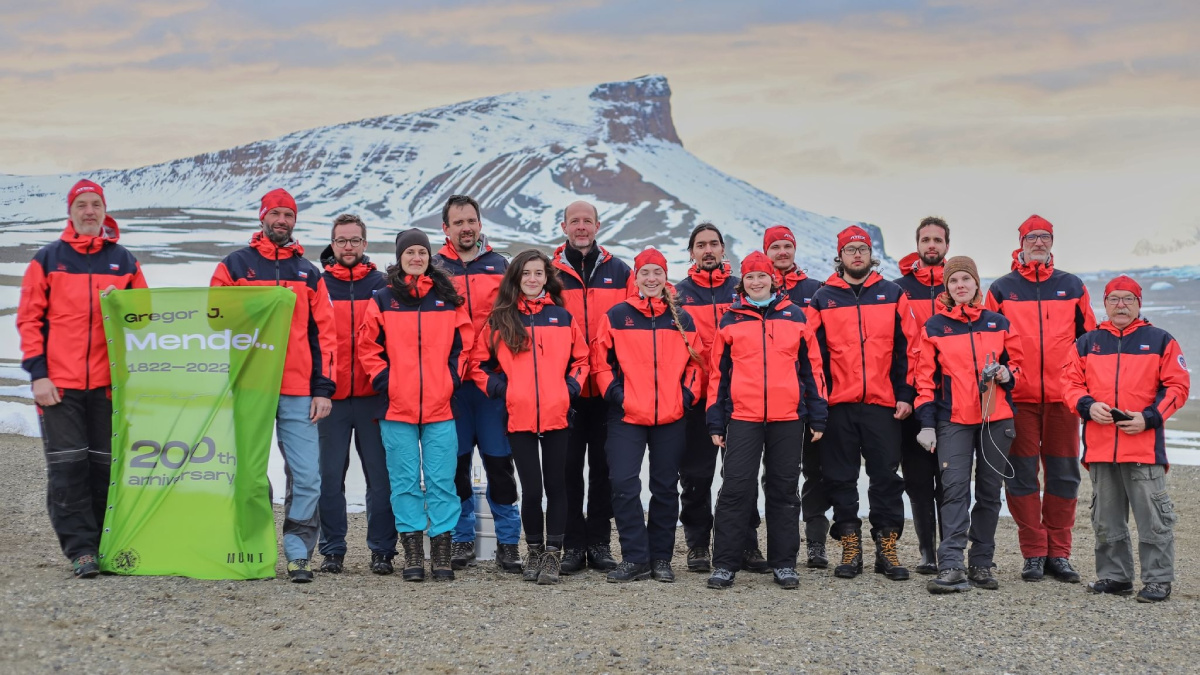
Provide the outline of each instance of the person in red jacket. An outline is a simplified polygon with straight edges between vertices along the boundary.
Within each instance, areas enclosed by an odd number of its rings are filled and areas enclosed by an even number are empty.
[[[527,250],[517,255],[502,280],[495,307],[476,342],[473,375],[479,389],[503,404],[507,419],[507,433],[523,489],[521,511],[528,549],[524,567],[524,579],[544,585],[558,583],[566,518],[565,474],[569,411],[572,400],[580,393],[588,372],[588,347],[574,317],[563,307],[562,286],[549,258],[538,250]],[[542,509],[543,490],[546,498],[546,513]]]
[[[210,282],[211,286],[240,286],[273,285],[287,287],[298,295],[293,312],[276,419],[279,442],[289,480],[285,508],[283,535],[289,578],[296,583],[310,582],[314,578],[309,564],[319,536],[320,454],[318,422],[329,414],[335,386],[337,342],[334,313],[320,270],[303,257],[304,249],[292,236],[298,211],[294,198],[283,189],[275,189],[263,196],[259,213],[261,230],[253,235],[248,246],[226,256],[218,265]]]
[[[346,551],[345,535],[347,530],[345,484],[352,435],[366,480],[367,545],[371,550],[371,572],[383,575],[392,574],[397,538],[394,517],[391,510],[385,454],[376,413],[385,402],[373,389],[367,373],[358,361],[358,333],[373,293],[387,286],[386,278],[366,256],[367,236],[365,224],[356,215],[342,214],[333,221],[331,244],[322,251],[323,276],[334,310],[337,345],[335,385],[330,414],[319,422],[321,493],[319,503],[321,531],[319,549],[323,556],[320,572],[341,573]]]
[[[701,341],[700,357],[706,368],[719,321],[736,297],[738,278],[731,273],[730,265],[726,259],[722,233],[714,224],[705,222],[695,227],[690,235],[688,250],[693,263],[687,271],[687,277],[676,285],[676,300],[691,316]],[[712,443],[705,418],[705,406],[702,400],[686,414],[687,449],[681,461],[680,476],[680,518],[688,549],[686,561],[688,571],[707,572],[711,570],[710,546],[713,523],[712,483],[715,474],[718,448]],[[756,566],[761,572],[768,569],[757,544],[758,513],[754,510],[752,531],[747,543],[745,567]],[[702,373],[702,381],[707,381],[707,373]]]
[[[831,506],[826,495],[820,460],[820,445],[810,438],[803,438],[802,443],[802,467],[803,483],[800,494],[802,515],[805,525],[805,535],[807,559],[806,564],[809,568],[825,569],[828,565],[826,542],[829,531],[829,521],[826,515]],[[816,290],[823,285],[820,281],[811,278],[795,263],[796,239],[789,227],[775,224],[764,232],[763,251],[772,262],[781,287],[795,305],[803,309],[808,307]],[[764,558],[761,565],[762,571],[770,570]]]
[[[1056,268],[1051,252],[1054,241],[1053,227],[1050,222],[1034,214],[1019,227],[1019,248],[1013,252],[1012,272],[992,282],[986,300],[988,309],[1005,315],[1022,341],[1025,374],[1014,388],[1016,438],[1010,451],[1015,477],[1007,482],[1007,504],[1018,527],[1018,537],[1024,561],[1022,578],[1027,581],[1040,581],[1047,570],[1058,580],[1077,584],[1080,578],[1069,562],[1080,475],[1079,456],[1079,426],[1075,413],[1064,403],[1061,373],[1076,339],[1096,327],[1087,289],[1079,278]],[[1043,485],[1039,485],[1039,468],[1042,473]]]
[[[564,575],[581,571],[585,565],[601,571],[609,571],[617,566],[610,547],[613,514],[606,447],[608,405],[594,383],[594,363],[592,373],[580,396],[574,403],[575,416],[568,435],[567,486],[567,523],[561,569]],[[601,247],[595,239],[601,225],[596,208],[588,202],[576,201],[566,208],[561,226],[567,241],[553,253],[552,258],[564,286],[563,297],[566,306],[580,326],[589,345],[596,339],[599,325],[609,309],[627,297],[630,269],[625,263]],[[584,473],[586,460],[588,474],[585,494]]]
[[[938,523],[937,506],[942,490],[937,457],[921,446],[916,439],[921,427],[914,414],[901,421],[902,472],[913,515],[913,524],[921,556],[920,562],[915,568],[916,573],[929,575],[938,573],[937,546]],[[917,328],[923,327],[930,318],[939,312],[938,297],[945,292],[943,262],[947,253],[950,237],[948,224],[941,218],[930,216],[921,220],[916,231],[916,240],[918,251],[900,260],[901,277],[893,281],[904,291]],[[920,340],[914,340],[914,347],[919,346]]]
[[[795,569],[800,541],[798,521],[800,505],[797,489],[806,421],[810,425],[814,441],[822,437],[826,416],[821,356],[814,336],[810,332],[803,312],[779,288],[772,263],[765,254],[755,251],[742,260],[739,297],[721,322],[711,356],[707,417],[713,443],[725,447],[722,484],[716,510],[714,569],[708,581],[709,588],[728,588],[741,565],[751,511],[756,511],[759,464],[764,464],[763,480],[766,499],[768,561],[775,583],[786,589],[797,589],[800,579]]]
[[[666,583],[675,581],[671,567],[679,505],[678,481],[680,460],[686,446],[684,412],[697,401],[702,385],[697,349],[702,346],[689,313],[678,308],[668,281],[665,256],[651,247],[634,258],[637,294],[611,308],[600,322],[597,336],[592,345],[591,366],[595,371],[595,384],[610,404],[607,443],[613,510],[622,549],[622,562],[608,574],[607,581],[618,583],[653,578]],[[648,524],[641,503],[641,467],[649,444],[649,478],[651,495]]]
[[[463,387],[455,393],[454,407],[458,449],[455,483],[461,510],[453,535],[452,566],[459,570],[474,564],[476,522],[471,474],[474,449],[478,446],[487,481],[485,495],[492,513],[497,540],[496,563],[501,570],[513,573],[522,571],[518,548],[521,523],[516,503],[518,494],[511,450],[505,432],[503,402],[490,400],[475,387]],[[478,335],[486,324],[496,301],[501,280],[509,262],[488,245],[483,234],[479,203],[467,195],[450,195],[442,210],[442,227],[447,242],[433,258],[433,263],[449,274],[472,320],[474,333]]]
[[[106,201],[101,185],[81,179],[68,192],[68,220],[59,239],[39,249],[24,272],[16,321],[21,340],[22,366],[30,375],[32,392],[37,406],[47,466],[48,513],[64,554],[71,562],[75,578],[92,578],[99,574],[97,555],[109,488],[112,431],[111,376],[100,304],[101,291],[147,287],[137,259],[119,243],[119,224],[106,213]]]
[[[862,227],[852,226],[839,233],[835,273],[817,290],[807,310],[809,321],[818,338],[824,358],[829,407],[827,434],[821,445],[821,462],[827,496],[834,509],[833,536],[842,542],[842,561],[835,569],[835,576],[851,579],[861,573],[863,563],[857,482],[864,458],[869,481],[871,535],[876,543],[875,571],[897,581],[909,578],[908,570],[900,565],[896,546],[904,525],[903,482],[897,472],[900,462],[900,421],[911,414],[915,393],[909,351],[916,331],[904,292],[872,269],[880,263],[873,256],[870,236]]]
[[[1142,589],[1137,596],[1138,602],[1159,602],[1169,598],[1174,577],[1174,525],[1178,517],[1166,490],[1165,476],[1169,466],[1164,443],[1164,422],[1187,402],[1191,378],[1177,340],[1139,316],[1143,290],[1132,278],[1122,275],[1111,280],[1104,289],[1104,305],[1109,319],[1077,340],[1063,375],[1064,401],[1083,418],[1083,464],[1088,468],[1093,487],[1092,521],[1096,539],[1095,546],[1097,581],[1087,584],[1090,592],[1129,595],[1133,589],[1134,562],[1128,520],[1131,509],[1137,524]]]
[[[415,228],[398,233],[396,241],[397,262],[387,269],[389,288],[373,294],[359,338],[360,363],[367,371],[375,391],[388,396],[388,405],[380,426],[386,454],[392,507],[405,556],[402,576],[407,582],[424,580],[424,554],[423,531],[428,527],[432,573],[434,580],[454,580],[451,562],[452,532],[461,511],[453,481],[458,447],[451,398],[469,372],[469,358],[474,336],[471,319],[448,274],[431,264],[431,247],[427,235]]]
[[[1020,339],[1012,333],[1007,318],[983,308],[977,267],[972,259],[961,255],[945,262],[946,291],[939,297],[939,313],[923,324],[916,378],[917,394],[915,415],[921,428],[916,440],[941,466],[943,494],[940,506],[944,534],[937,554],[938,576],[926,584],[930,593],[966,592],[972,587],[998,589],[994,563],[995,535],[1001,504],[1002,477],[1009,475],[1007,456],[1014,434],[1011,392],[1022,360]],[[970,539],[969,566],[964,566],[964,549]],[[975,506],[970,508],[973,461]]]

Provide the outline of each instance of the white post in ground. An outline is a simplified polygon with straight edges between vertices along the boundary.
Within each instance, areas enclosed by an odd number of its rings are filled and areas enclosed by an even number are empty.
[[[487,481],[479,454],[474,454],[472,462],[472,475],[471,480],[474,504],[476,537],[475,548],[476,558],[480,560],[494,560],[496,556],[497,542],[493,516],[486,495]]]

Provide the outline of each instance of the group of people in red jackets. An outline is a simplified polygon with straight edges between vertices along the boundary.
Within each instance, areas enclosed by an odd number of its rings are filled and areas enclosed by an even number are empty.
[[[647,248],[629,266],[599,245],[600,217],[592,203],[574,202],[563,211],[564,244],[549,255],[531,248],[507,259],[487,246],[477,201],[451,195],[442,212],[446,243],[437,253],[419,228],[397,234],[394,261],[383,273],[366,259],[367,227],[355,216],[338,216],[319,277],[292,236],[297,207],[290,195],[279,189],[263,197],[260,234],[218,265],[213,284],[283,283],[306,299],[294,317],[277,422],[290,480],[284,543],[292,581],[312,581],[310,563],[319,539],[323,573],[341,573],[346,549],[344,479],[352,434],[366,473],[371,571],[389,575],[400,542],[405,580],[425,579],[424,537],[429,536],[432,577],[445,580],[475,562],[473,502],[469,474],[474,448],[480,449],[496,526],[498,567],[544,585],[591,566],[612,581],[672,580],[677,522],[683,525],[689,571],[708,573],[709,588],[728,588],[740,571],[769,573],[780,588],[798,588],[802,520],[808,568],[828,568],[827,538],[841,544],[834,576],[858,577],[866,556],[857,484],[865,464],[874,571],[892,580],[910,579],[899,553],[907,491],[928,591],[936,594],[998,587],[994,542],[1003,489],[1019,531],[1024,581],[1081,579],[1069,561],[1080,474],[1080,419],[1094,494],[1098,593],[1132,594],[1133,563],[1127,511],[1138,521],[1143,587],[1137,599],[1150,602],[1169,598],[1173,572],[1173,507],[1165,489],[1164,421],[1186,402],[1190,381],[1177,342],[1140,316],[1141,287],[1123,275],[1104,288],[1108,320],[1097,327],[1083,281],[1053,266],[1054,226],[1036,215],[1022,223],[1011,271],[984,291],[973,259],[947,256],[951,229],[943,219],[928,217],[916,229],[917,252],[901,260],[899,280],[883,279],[868,230],[854,225],[838,234],[834,274],[821,283],[796,266],[796,234],[783,225],[766,229],[762,250],[745,254],[735,277],[718,226],[699,223],[688,238],[691,266],[675,285],[664,254]],[[104,506],[96,471],[107,468],[103,408],[103,342],[82,366],[48,350],[81,332],[94,338],[95,303],[84,308],[73,289],[98,253],[113,271],[86,291],[145,286],[135,259],[120,247],[99,186],[84,181],[72,190],[64,240],[39,251],[26,275],[18,321],[34,394],[45,420],[51,519],[78,577],[95,576],[95,546]],[[758,544],[760,474],[768,535],[765,557]],[[723,482],[715,506],[710,497],[719,455]],[[622,550],[618,563],[609,545],[614,520]],[[641,502],[643,465],[648,473],[649,509]],[[523,560],[516,546],[523,528],[527,547]]]

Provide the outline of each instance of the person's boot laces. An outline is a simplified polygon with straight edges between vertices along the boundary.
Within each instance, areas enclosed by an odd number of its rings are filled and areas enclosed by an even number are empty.
[[[901,565],[898,557],[897,546],[898,535],[893,532],[882,538],[880,544],[881,553],[890,565],[898,567]]]
[[[856,563],[855,558],[861,555],[861,542],[858,534],[852,532],[844,535],[841,539],[843,546],[843,552],[842,565],[852,565]]]

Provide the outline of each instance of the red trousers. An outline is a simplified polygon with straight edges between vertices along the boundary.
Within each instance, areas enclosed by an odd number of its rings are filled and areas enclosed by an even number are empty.
[[[1010,449],[1010,460],[1014,469],[1014,478],[1007,481],[1006,490],[1008,507],[1018,526],[1019,542],[1023,557],[1070,557],[1078,491],[1081,478],[1079,451],[1081,422],[1079,417],[1063,403],[1017,403],[1015,419],[1016,437]],[[1039,468],[1042,475],[1039,483]]]

